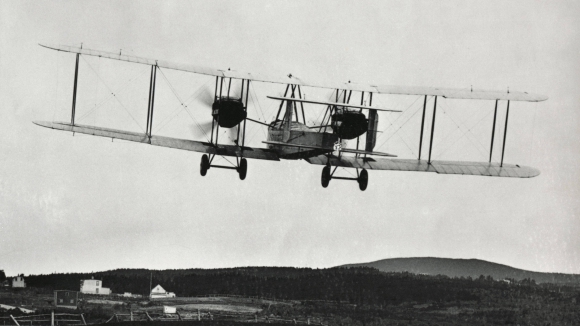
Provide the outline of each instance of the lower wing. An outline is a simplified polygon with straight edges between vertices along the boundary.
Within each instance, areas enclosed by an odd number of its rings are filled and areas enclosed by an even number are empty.
[[[531,178],[539,175],[540,171],[531,167],[509,164],[504,164],[501,167],[499,163],[477,162],[451,161],[433,161],[429,164],[426,160],[404,159],[376,158],[360,158],[343,156],[339,158],[334,156],[328,158],[321,154],[320,156],[304,159],[311,164],[326,165],[328,162],[331,166],[377,170],[411,171],[420,172],[433,172],[441,174],[447,174],[470,175],[521,178]]]
[[[225,156],[234,156],[254,159],[271,160],[279,160],[278,156],[274,151],[267,149],[246,147],[242,147],[234,145],[215,145],[205,142],[182,139],[153,135],[150,138],[147,134],[126,131],[106,128],[82,125],[75,124],[74,126],[69,123],[55,122],[35,121],[34,124],[48,128],[103,137],[130,141],[149,144],[158,146],[218,155]]]

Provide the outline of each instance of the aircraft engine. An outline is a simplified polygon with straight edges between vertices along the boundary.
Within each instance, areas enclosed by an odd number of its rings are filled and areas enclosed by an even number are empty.
[[[246,111],[243,103],[241,99],[237,98],[225,97],[220,98],[222,99],[217,99],[212,105],[212,115],[214,120],[218,123],[220,127],[227,128],[231,128],[237,125],[241,122],[246,118]]]
[[[353,139],[367,132],[368,126],[368,121],[365,116],[362,112],[355,111],[351,111],[343,108],[337,108],[335,113],[332,116],[331,126],[335,134],[336,134],[342,139]]]

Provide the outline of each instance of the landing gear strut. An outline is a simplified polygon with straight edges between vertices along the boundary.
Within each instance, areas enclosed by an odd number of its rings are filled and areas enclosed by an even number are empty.
[[[329,184],[330,180],[334,179],[345,180],[355,180],[359,184],[359,188],[362,192],[366,190],[368,185],[368,173],[366,169],[362,169],[356,178],[343,177],[333,176],[334,171],[331,172],[331,165],[327,165],[322,169],[321,180],[321,184],[323,188],[327,188]]]
[[[240,180],[245,180],[247,173],[247,166],[248,166],[246,158],[241,158],[239,162],[237,167],[211,164],[212,161],[215,155],[211,155],[211,159],[207,154],[204,154],[201,159],[200,166],[200,172],[201,176],[205,176],[208,170],[212,167],[216,168],[229,169],[233,169],[237,171],[239,175]]]

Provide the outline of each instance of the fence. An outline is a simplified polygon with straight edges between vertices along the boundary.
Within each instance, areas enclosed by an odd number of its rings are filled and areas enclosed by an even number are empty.
[[[195,313],[188,313],[183,315],[178,312],[173,314],[150,313],[146,311],[132,312],[129,314],[115,314],[105,322],[108,323],[112,322],[131,321],[191,321],[214,320],[222,320],[253,323],[261,322],[264,323],[286,323],[291,324],[314,325],[328,326],[328,324],[324,324],[320,318],[290,319],[276,318],[241,313],[235,314],[212,313],[210,312],[204,313],[199,310]]]
[[[303,300],[291,300],[272,298],[268,297],[252,296],[248,296],[228,294],[207,294],[203,295],[197,295],[185,297],[165,298],[157,298],[153,300],[173,300],[177,301],[182,300],[186,300],[189,298],[194,298],[215,297],[226,297],[246,299],[255,300],[272,301],[276,302],[293,303],[297,303]]]
[[[83,314],[78,314],[56,313],[54,311],[50,314],[28,315],[15,317],[11,315],[8,317],[0,317],[3,321],[3,325],[30,326],[48,325],[49,321],[51,326],[68,325],[70,326],[75,325],[87,325]],[[6,323],[8,320],[8,324]]]

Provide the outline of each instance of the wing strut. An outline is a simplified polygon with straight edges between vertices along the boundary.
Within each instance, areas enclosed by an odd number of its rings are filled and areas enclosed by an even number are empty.
[[[78,77],[79,59],[80,54],[78,52],[76,55],[75,75],[74,79],[73,96],[72,104],[71,121],[71,125],[73,125],[74,127],[75,122],[76,104],[77,84]]]
[[[424,104],[423,109],[421,127],[420,138],[419,151],[418,158],[419,162],[421,160],[422,144],[424,127],[426,108],[427,99],[427,95],[425,95],[424,100]]]
[[[490,152],[490,156],[489,161],[491,164],[493,150],[494,140],[495,129],[497,112],[498,100],[496,100],[495,105],[494,115],[492,131],[491,139]]]
[[[245,145],[246,131],[246,123],[247,119],[248,118],[244,119],[243,135],[242,144],[242,152],[243,154],[243,149]],[[248,102],[248,98],[250,90],[250,81],[248,78],[247,82],[246,97],[246,110],[247,112]],[[238,141],[239,139],[239,127],[238,129]],[[242,82],[242,92],[243,90],[243,80]]]
[[[432,121],[431,134],[430,142],[429,153],[428,164],[431,164],[431,156],[433,140],[435,123],[436,114],[437,100],[437,96],[435,96]]]
[[[151,67],[150,86],[148,104],[147,122],[146,129],[146,134],[151,141],[152,131],[153,116],[154,106],[155,91],[156,81],[156,76],[157,66],[153,64]]]
[[[509,112],[509,108],[510,102],[508,99],[507,106],[506,117],[504,131],[504,136],[502,150],[502,154],[501,158],[500,167],[503,167],[503,162],[505,146],[507,133],[508,122]]]
[[[281,100],[280,104],[275,121],[278,121],[280,116],[280,114],[282,110],[284,102],[282,101]],[[287,84],[286,91],[285,89],[284,97],[286,97],[288,93],[289,87],[290,89],[290,84]]]

